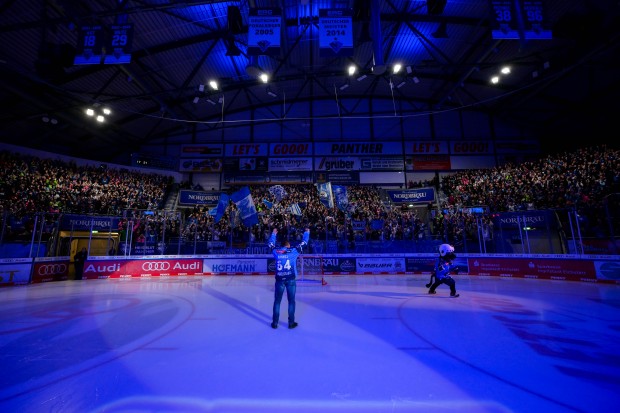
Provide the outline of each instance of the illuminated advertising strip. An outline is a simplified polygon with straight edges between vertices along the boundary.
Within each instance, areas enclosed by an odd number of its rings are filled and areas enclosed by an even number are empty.
[[[179,197],[179,204],[184,205],[217,205],[219,200],[220,192],[191,191],[193,190],[180,190]]]
[[[68,280],[69,276],[69,270],[70,262],[67,257],[50,257],[46,258],[37,258],[32,266],[33,270],[32,275],[32,283],[37,283]]]
[[[316,157],[314,160],[314,167],[315,171],[339,171],[356,170],[360,170],[361,163],[359,158],[355,157]]]
[[[410,142],[405,142],[405,154],[410,155],[445,155],[449,154],[449,145],[447,141],[414,141]]]
[[[399,258],[365,257],[356,259],[356,272],[362,274],[378,274],[401,273],[405,271],[406,267],[404,258]]]
[[[313,147],[311,143],[271,143],[269,153],[272,156],[308,156],[313,154]]]
[[[135,277],[142,278],[157,276],[203,275],[203,263],[201,259],[193,258],[186,258],[170,259],[152,256],[133,259],[92,259],[89,257],[84,269],[83,277],[89,279],[122,278],[131,278]]]
[[[323,183],[330,182],[334,184],[349,185],[356,185],[360,183],[359,172],[353,171],[344,171],[340,172],[320,172],[316,173],[316,183]]]
[[[224,153],[224,148],[223,144],[182,144],[180,150],[180,158],[191,157],[221,157]]]
[[[252,256],[240,255],[211,255],[199,257],[181,258],[175,256],[117,257],[113,258],[97,256],[89,257],[84,270],[84,279],[175,277],[213,275],[273,275],[275,270],[275,260],[269,253]],[[574,259],[567,255],[530,254],[524,257],[515,257],[509,254],[495,254],[491,256],[474,256],[462,253],[454,262],[460,271],[454,277],[473,276],[486,276],[543,279],[620,284],[620,259],[616,256],[596,256],[591,259]],[[415,254],[331,254],[303,255],[298,262],[300,276],[363,274],[428,274],[432,271],[437,253]],[[0,260],[0,286],[4,286],[64,280],[70,264],[67,257],[52,258],[20,259]],[[30,271],[34,274],[30,282]]]
[[[435,192],[434,188],[416,188],[418,189],[400,190],[388,190],[387,192],[392,202],[399,203],[427,203],[435,200]]]
[[[450,150],[451,154],[456,155],[468,155],[473,154],[477,155],[482,154],[492,154],[494,150],[493,142],[489,141],[453,141],[449,143],[451,147]]]
[[[33,264],[32,258],[13,258],[9,259],[4,259],[0,260],[0,287],[19,285],[24,285],[30,283],[30,277]]]
[[[231,259],[205,259],[203,262],[203,267],[205,274],[211,274],[216,275],[220,274],[235,275],[253,275],[268,274],[268,268],[267,259],[262,259],[246,257],[244,258],[232,256]]]
[[[375,158],[362,158],[360,162],[361,164],[361,170],[368,171],[376,171],[380,170],[387,171],[404,171],[404,161],[402,157],[377,157]]]
[[[221,172],[223,168],[223,163],[222,159],[218,158],[181,158],[179,165],[179,172]]]
[[[86,215],[70,214],[63,214],[61,218],[60,227],[61,230],[87,230],[110,231],[117,231],[120,220],[120,217],[114,216],[104,217],[106,216],[99,216],[95,217]]]
[[[342,155],[358,156],[362,155],[366,156],[370,155],[374,156],[389,155],[402,155],[402,142],[318,142],[320,143],[315,142],[315,156],[344,156]]]
[[[307,158],[269,158],[268,169],[270,172],[293,171],[313,171],[313,159],[309,157]]]
[[[269,147],[269,143],[236,143],[232,144],[225,144],[225,155],[233,157],[243,157],[264,156],[268,156]]]

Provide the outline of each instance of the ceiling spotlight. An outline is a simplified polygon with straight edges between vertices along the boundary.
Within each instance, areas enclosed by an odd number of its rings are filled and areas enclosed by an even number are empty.
[[[492,82],[490,83],[497,84],[499,81],[499,76],[493,76],[490,81]]]
[[[85,112],[86,114],[87,115],[93,117],[95,113],[94,109],[91,108],[87,108]]]
[[[502,68],[501,71],[502,74],[507,74],[511,73],[510,67],[506,66]]]
[[[198,89],[200,92],[204,92],[205,86],[204,84],[200,84]]]
[[[104,115],[109,115],[111,114],[111,110],[108,108],[103,108],[102,111]]]
[[[195,98],[194,96],[193,103],[196,104],[198,103],[200,98],[197,96]]]
[[[357,67],[353,64],[348,67],[348,74],[350,75],[354,75],[356,73],[357,69]]]
[[[105,121],[105,117],[102,115],[97,115],[96,118],[97,121],[101,123],[103,123]]]
[[[261,73],[259,76],[259,79],[264,83],[268,83],[269,79],[269,75],[265,73]]]
[[[50,120],[50,118],[46,115],[44,115],[41,119],[44,123],[48,123]]]
[[[395,74],[399,72],[402,68],[402,65],[397,63],[393,67],[393,74]]]
[[[219,86],[217,82],[218,81],[212,80],[210,81],[209,82],[209,86],[214,90],[218,90]]]
[[[417,84],[420,82],[420,79],[416,76],[413,77],[413,82]]]
[[[53,118],[51,118],[50,123],[54,125],[56,125],[58,123],[57,119]]]
[[[412,74],[413,71],[412,66],[408,65],[407,67],[406,65],[406,70],[407,74]]]

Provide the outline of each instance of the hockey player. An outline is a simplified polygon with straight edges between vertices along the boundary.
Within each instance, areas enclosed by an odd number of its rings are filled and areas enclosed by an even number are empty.
[[[454,251],[454,247],[448,244],[441,244],[439,247],[439,256],[435,263],[430,283],[426,285],[429,289],[428,294],[436,294],[436,289],[439,285],[444,284],[448,285],[450,289],[450,296],[455,298],[460,296],[456,293],[455,280],[450,275],[451,272],[458,273],[458,268],[452,263],[456,257]]]
[[[269,249],[270,247],[275,258],[275,291],[273,307],[273,314],[271,327],[275,329],[278,327],[280,312],[280,306],[283,296],[284,291],[286,288],[288,305],[288,328],[293,329],[299,325],[295,320],[295,312],[296,304],[295,299],[296,291],[297,259],[303,251],[302,247],[308,244],[310,235],[310,229],[306,228],[301,242],[297,246],[293,248],[288,241],[284,242],[282,247],[277,248],[275,245],[278,230],[274,228],[268,241]]]

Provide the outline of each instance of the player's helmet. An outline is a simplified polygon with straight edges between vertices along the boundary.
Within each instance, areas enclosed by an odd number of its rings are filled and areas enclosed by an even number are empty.
[[[439,252],[440,256],[445,258],[449,260],[453,260],[456,256],[454,252],[455,251],[454,247],[449,244],[441,244],[439,247]]]

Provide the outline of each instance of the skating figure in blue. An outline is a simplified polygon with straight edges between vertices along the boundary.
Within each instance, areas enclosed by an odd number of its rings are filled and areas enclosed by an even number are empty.
[[[441,244],[439,247],[439,256],[436,260],[430,282],[425,286],[430,287],[428,293],[431,294],[436,294],[436,289],[439,285],[444,284],[448,285],[450,289],[450,296],[455,298],[460,296],[456,293],[455,280],[450,275],[451,272],[458,273],[458,267],[452,263],[456,257],[454,251],[454,247],[448,244]]]

